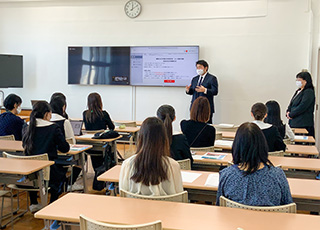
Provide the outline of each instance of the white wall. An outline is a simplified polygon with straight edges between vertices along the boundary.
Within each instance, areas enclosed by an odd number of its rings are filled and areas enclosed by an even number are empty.
[[[259,101],[264,102],[272,98],[280,102],[283,115],[295,88],[295,76],[301,69],[309,67],[310,45],[310,12],[308,8],[309,0],[270,0],[257,11],[266,12],[266,16],[261,15],[253,17],[249,13],[247,18],[242,15],[238,18],[187,20],[168,20],[164,14],[163,20],[143,20],[143,11],[140,20],[127,19],[123,11],[125,0],[111,1],[52,1],[48,3],[35,2],[27,3],[0,3],[0,53],[24,54],[24,89],[4,89],[5,93],[15,92],[23,98],[23,106],[30,107],[30,99],[49,99],[53,92],[60,91],[66,94],[68,102],[68,112],[71,117],[79,117],[86,106],[86,95],[95,90],[102,95],[105,109],[110,113],[113,119],[131,119],[136,116],[137,121],[154,114],[158,106],[164,103],[172,104],[177,109],[177,121],[189,117],[190,96],[186,95],[183,88],[136,87],[136,114],[132,114],[132,88],[123,86],[67,86],[67,46],[85,46],[170,45],[200,45],[200,59],[206,59],[210,65],[209,71],[218,77],[220,91],[216,99],[215,123],[240,123],[250,119],[249,111],[252,104]],[[211,1],[213,4],[227,2],[229,7],[224,9],[230,14],[230,1]],[[158,1],[141,0],[143,7]],[[247,11],[248,1],[243,1],[243,12]],[[182,0],[175,0],[180,3],[200,1]],[[195,11],[201,15],[201,8],[195,7]],[[241,1],[235,1],[237,9]],[[175,130],[180,129],[176,121]],[[170,3],[166,0],[167,6],[170,10]]]

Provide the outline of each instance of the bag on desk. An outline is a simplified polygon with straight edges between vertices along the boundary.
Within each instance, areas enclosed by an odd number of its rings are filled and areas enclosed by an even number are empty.
[[[95,133],[93,137],[91,138],[94,139],[107,139],[116,138],[120,136],[118,132],[113,130],[109,130],[111,131],[106,131]]]
[[[111,168],[116,165],[116,160],[114,157],[114,153],[113,153],[110,145],[107,145],[105,149],[105,157],[102,165],[94,169],[95,171],[95,175],[93,183],[93,189],[96,190],[101,191],[105,186],[105,182],[101,181],[98,181],[97,178],[99,176]]]

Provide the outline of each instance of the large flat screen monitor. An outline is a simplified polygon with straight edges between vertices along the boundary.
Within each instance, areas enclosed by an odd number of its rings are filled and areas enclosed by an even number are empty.
[[[73,84],[92,85],[96,84],[115,85],[153,86],[185,86],[190,84],[192,77],[196,76],[195,64],[199,57],[199,46],[133,46],[131,47],[68,47],[68,83]]]
[[[23,88],[23,56],[19,55],[14,55],[0,54],[0,88],[19,87]]]

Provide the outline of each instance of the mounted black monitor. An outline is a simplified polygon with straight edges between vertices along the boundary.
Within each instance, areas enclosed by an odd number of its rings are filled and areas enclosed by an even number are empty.
[[[68,47],[68,61],[69,65],[68,72],[68,83],[73,84],[94,85],[94,84],[117,85],[152,86],[185,86],[190,84],[192,77],[196,76],[195,64],[199,57],[199,46],[135,46],[131,47]]]
[[[22,88],[23,86],[23,56],[19,55],[8,55],[0,54],[0,88],[6,88],[13,87]]]

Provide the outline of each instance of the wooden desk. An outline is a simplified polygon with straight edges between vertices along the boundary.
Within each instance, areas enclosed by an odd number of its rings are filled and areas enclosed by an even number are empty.
[[[286,153],[297,154],[299,154],[307,156],[313,156],[317,157],[319,156],[319,152],[316,147],[317,146],[309,145],[294,145],[288,144],[290,145],[285,145],[287,146]],[[214,147],[217,149],[221,149],[223,151],[231,151],[232,147],[231,142],[230,140],[216,140],[215,143]]]
[[[13,152],[19,151],[23,152],[24,150],[22,146],[22,141],[14,141],[4,140],[0,140],[0,151],[4,151]],[[86,145],[85,148],[80,151],[73,151],[71,150],[67,153],[60,153],[58,154],[65,155],[69,155],[73,156],[74,160],[76,160],[81,166],[81,167],[83,170],[84,171],[85,167],[84,168],[85,163],[85,159],[84,152],[90,149],[94,146],[90,145]],[[83,180],[85,191],[87,191],[86,188],[87,183],[86,174],[84,173]],[[73,145],[70,145],[71,149]]]
[[[315,139],[311,136],[302,136],[307,139],[300,139],[296,138],[295,137],[294,142],[301,143],[306,143],[313,144],[315,143]],[[222,138],[230,140],[234,140],[236,133],[237,132],[230,132],[225,131],[221,132],[222,134]]]
[[[273,156],[269,156],[270,161],[275,165],[281,165],[282,168],[287,169],[292,169],[311,170],[320,171],[320,159],[309,158],[289,157]],[[194,159],[195,164],[196,163],[211,163],[227,165],[230,162],[232,162],[232,154],[228,153],[222,153],[227,155],[224,158],[220,160],[216,159]],[[196,155],[202,155],[206,152],[197,152]]]
[[[17,181],[25,177],[24,182],[30,182],[35,183],[36,180],[38,186],[40,195],[41,203],[42,207],[45,207],[47,205],[48,189],[47,185],[44,181],[43,173],[43,169],[54,164],[54,161],[32,160],[14,159],[4,158],[0,158],[0,183],[9,184],[17,184]]]
[[[127,120],[115,120],[112,122],[116,123],[120,123],[124,124],[129,123],[136,122],[136,123],[137,126],[141,126],[143,121],[139,121]]]
[[[299,154],[309,156],[313,156],[317,157],[319,156],[319,152],[316,147],[317,146],[307,145],[287,145],[287,148],[285,152],[288,153],[295,154]]]
[[[17,152],[15,151],[23,152],[24,150],[24,148],[22,146],[22,141],[18,141],[4,140],[0,140],[0,151]]]
[[[299,210],[316,211],[320,211],[320,181],[316,180],[301,179],[293,178],[288,178],[288,180],[292,196],[294,200],[297,204]],[[184,189],[188,191],[188,196],[189,200],[196,200],[215,201],[216,197],[216,193],[218,188],[217,186],[213,187],[205,186],[205,183],[209,174],[218,174],[215,172],[197,171],[185,170],[181,170],[183,171],[195,173],[202,173],[195,181],[191,183],[183,182]],[[119,164],[101,175],[97,179],[100,181],[119,182],[119,178],[121,167]]]
[[[299,143],[315,144],[315,138],[312,136],[300,136],[307,139],[298,139],[299,134],[298,137],[296,134],[294,141],[294,142]]]
[[[117,151],[116,140],[120,139],[122,137],[120,134],[120,136],[116,138],[104,139],[92,139],[91,136],[93,135],[83,135],[81,136],[77,136],[75,137],[78,145],[79,144],[92,145],[92,150],[102,151],[103,156],[105,156],[105,153],[107,144],[109,144],[111,146],[111,150],[113,153],[117,164],[117,159],[118,159],[117,155]],[[84,192],[86,193],[88,192],[87,181],[87,173],[85,169],[83,166],[83,172],[84,188]],[[81,161],[83,165],[84,166],[85,160],[85,156],[84,151],[81,155]]]
[[[292,128],[293,132],[296,134],[304,134],[302,135],[308,134],[308,131],[304,128]]]
[[[235,230],[240,228],[246,230],[287,230],[318,229],[320,226],[320,218],[316,216],[300,214],[274,213],[266,212],[262,212],[205,205],[158,201],[127,198],[85,194],[69,193],[38,212],[35,215],[36,218],[62,221],[67,222],[79,223],[79,215],[82,214],[99,221],[117,224],[140,224],[160,220],[162,221],[163,229],[178,230],[196,230],[194,229],[209,230],[215,229],[224,230]]]

